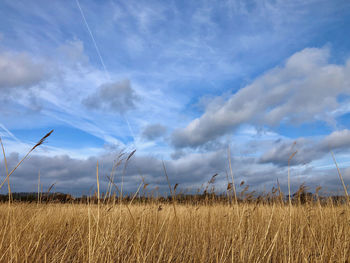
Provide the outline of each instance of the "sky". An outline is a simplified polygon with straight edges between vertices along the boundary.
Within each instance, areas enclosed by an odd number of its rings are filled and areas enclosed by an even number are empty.
[[[141,0],[115,1],[68,0],[47,2],[43,0],[25,1],[2,0],[0,4],[0,136],[4,145],[9,168],[15,167],[17,163],[41,137],[53,129],[53,133],[43,145],[35,150],[11,176],[11,191],[36,191],[38,186],[38,173],[44,190],[55,182],[54,190],[79,195],[87,193],[96,186],[96,166],[99,162],[101,186],[105,191],[113,166],[121,159],[125,160],[130,152],[137,150],[125,166],[120,164],[116,169],[115,182],[129,192],[135,191],[141,182],[149,183],[149,189],[159,189],[165,193],[168,187],[164,174],[163,161],[172,185],[178,183],[181,190],[191,192],[206,185],[212,175],[219,173],[214,187],[223,192],[227,185],[227,173],[231,177],[228,159],[232,161],[232,170],[238,190],[241,181],[258,191],[267,191],[279,181],[283,190],[287,190],[288,160],[292,153],[297,152],[290,162],[291,185],[294,192],[303,182],[312,189],[320,185],[325,192],[342,193],[342,187],[331,153],[335,156],[346,184],[350,184],[350,3],[346,0],[295,0],[145,1]],[[4,180],[6,173],[3,158],[0,162],[0,180]],[[0,192],[8,192],[4,186]]]

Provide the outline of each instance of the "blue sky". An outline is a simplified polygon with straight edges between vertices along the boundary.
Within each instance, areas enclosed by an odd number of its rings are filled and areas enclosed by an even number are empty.
[[[12,166],[40,138],[51,129],[56,130],[46,144],[34,154],[12,177],[13,188],[18,191],[35,191],[38,171],[42,173],[42,182],[48,186],[57,181],[56,190],[80,194],[94,184],[95,165],[97,160],[103,165],[102,173],[108,174],[117,152],[138,150],[129,165],[125,187],[132,191],[143,178],[153,187],[165,187],[161,161],[165,161],[172,183],[179,183],[182,188],[196,188],[209,180],[212,174],[219,173],[217,188],[224,187],[226,183],[227,147],[231,147],[233,169],[238,181],[245,180],[252,188],[261,189],[275,185],[277,178],[285,187],[288,156],[294,151],[299,151],[292,162],[293,188],[304,182],[312,187],[320,185],[333,192],[341,188],[329,150],[335,152],[346,181],[350,184],[350,105],[350,1],[305,1],[170,1],[30,1],[5,1],[0,2],[0,133]],[[0,162],[0,177],[4,176],[3,162]]]

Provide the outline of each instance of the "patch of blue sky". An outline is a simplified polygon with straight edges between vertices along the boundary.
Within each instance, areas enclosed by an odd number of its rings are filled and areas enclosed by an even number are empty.
[[[337,118],[337,122],[338,122],[340,127],[349,129],[350,127],[350,113],[347,113],[342,115]]]
[[[339,103],[350,102],[350,95],[343,94],[340,94],[337,96],[337,100]]]
[[[103,140],[92,135],[79,129],[73,127],[65,126],[53,126],[49,128],[53,128],[54,132],[48,139],[50,146],[64,148],[79,148],[86,147],[87,144],[91,147],[104,147],[104,142]],[[16,137],[23,141],[27,141],[36,142],[45,135],[42,128],[38,129],[33,128],[31,129],[20,129],[12,130]]]
[[[325,136],[331,133],[334,129],[335,128],[331,126],[323,121],[319,121],[315,120],[316,121],[306,123],[298,124],[283,123],[277,126],[276,126],[274,130],[278,133],[284,136],[292,139],[296,139],[300,137],[312,137]]]

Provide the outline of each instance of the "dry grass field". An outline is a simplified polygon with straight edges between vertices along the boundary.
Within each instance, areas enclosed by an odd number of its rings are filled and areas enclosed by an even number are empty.
[[[344,205],[336,205],[331,202],[325,205],[314,203],[299,205],[270,204],[242,203],[233,205],[215,204],[194,206],[181,204],[162,204],[154,202],[149,204],[116,205],[76,204],[29,204],[17,203],[0,205],[0,262],[350,262],[350,215],[348,207]]]
[[[175,194],[177,185],[171,187],[164,165],[164,171],[172,198],[155,197],[143,198],[139,191],[142,186],[144,191],[148,184],[142,182],[133,197],[126,197],[115,183],[113,172],[118,167],[113,167],[107,193],[100,196],[98,163],[96,176],[97,190],[93,196],[78,200],[71,199],[57,204],[49,195],[52,185],[44,196],[38,187],[37,200],[33,202],[21,202],[13,201],[0,203],[0,262],[230,262],[350,262],[350,222],[349,199],[346,186],[340,173],[340,180],[344,188],[345,196],[334,198],[320,198],[316,188],[316,195],[308,195],[304,186],[300,188],[297,195],[292,196],[289,189],[288,201],[279,188],[259,197],[246,192],[243,197],[242,192],[236,194],[236,190],[231,169],[231,182],[228,182],[226,195],[215,195],[213,185],[216,175],[211,178],[202,194],[187,196]],[[7,175],[1,184],[0,188],[6,184],[10,193],[9,177],[31,152],[43,143],[52,131],[36,144],[10,172],[7,168],[5,151],[2,146]],[[134,150],[124,161],[124,172],[128,160],[135,154]],[[112,192],[113,187],[119,192]],[[288,186],[290,177],[288,170]]]

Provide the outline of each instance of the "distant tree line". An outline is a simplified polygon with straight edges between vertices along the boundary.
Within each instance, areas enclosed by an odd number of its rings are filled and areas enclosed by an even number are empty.
[[[11,199],[12,201],[21,202],[52,202],[52,201],[64,203],[72,201],[75,199],[72,195],[58,192],[54,193],[39,193],[39,195],[35,192],[13,192],[15,193],[11,193]],[[9,200],[9,195],[7,194],[0,194],[0,202],[8,202]]]
[[[207,205],[220,203],[224,204],[245,203],[271,204],[276,203],[285,204],[289,204],[289,196],[284,194],[276,188],[272,188],[271,192],[261,194],[257,194],[255,191],[249,192],[244,190],[240,192],[235,196],[232,192],[227,191],[219,194],[214,192],[203,191],[203,193],[191,194],[173,192],[172,195],[166,196],[158,196],[142,194],[134,195],[125,195],[122,199],[115,194],[114,195],[101,193],[100,197],[98,198],[96,193],[90,196],[84,195],[80,197],[75,197],[69,194],[57,192],[53,193],[20,192],[16,193],[11,193],[11,201],[15,202],[44,203],[83,203],[81,204],[94,203],[106,204],[115,203],[130,203],[131,201],[134,203],[166,203],[175,202],[181,204],[185,204],[200,205],[205,204]],[[336,204],[342,204],[347,202],[346,196],[337,195],[327,196],[320,196],[317,191],[314,193],[308,192],[306,187],[302,185],[297,192],[291,195],[290,199],[293,204],[318,203],[322,205],[327,203],[330,201]],[[8,202],[9,198],[9,194],[0,194],[0,202]]]

